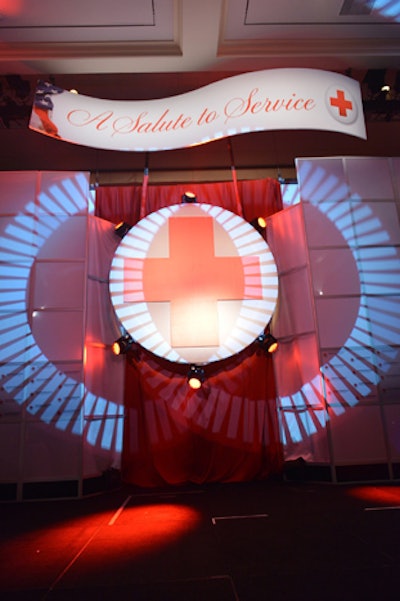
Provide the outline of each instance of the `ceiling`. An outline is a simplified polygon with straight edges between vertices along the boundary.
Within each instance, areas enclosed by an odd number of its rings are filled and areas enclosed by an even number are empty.
[[[287,66],[302,66],[340,70],[348,69],[398,68],[400,53],[400,3],[392,0],[286,0],[90,0],[0,0],[0,33],[1,37],[0,68],[2,73],[24,73],[73,74],[214,71],[242,71]]]
[[[1,109],[6,118],[2,123],[0,139],[10,145],[9,130],[23,129],[26,124],[22,107],[29,108],[36,80],[50,78],[63,88],[75,88],[83,94],[114,99],[130,99],[159,98],[185,92],[237,73],[281,67],[305,67],[329,70],[348,74],[361,82],[367,95],[372,93],[367,77],[383,78],[392,86],[391,106],[397,108],[400,59],[400,0],[197,0],[29,0],[0,0],[0,80],[2,91]],[[111,162],[113,168],[126,169],[126,160],[116,153],[120,160],[103,158]],[[11,89],[25,81],[25,99],[22,91],[10,102]],[[20,108],[19,114],[7,122],[7,111],[13,103]],[[20,165],[32,167],[19,146]],[[83,168],[94,168],[91,160],[83,160]],[[397,118],[377,117],[376,121],[397,121]],[[11,159],[8,152],[4,164],[10,169]],[[315,148],[317,154],[321,152],[322,137]],[[97,168],[105,168],[97,153]],[[291,161],[292,157],[286,155],[279,162]],[[257,133],[252,140],[263,139]],[[52,140],[53,145],[66,144]],[[64,150],[58,154],[65,158]],[[20,133],[20,144],[24,136]]]

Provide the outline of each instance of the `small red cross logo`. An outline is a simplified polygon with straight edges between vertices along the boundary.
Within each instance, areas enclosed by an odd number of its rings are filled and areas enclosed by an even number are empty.
[[[218,310],[217,301],[241,301],[245,299],[262,299],[260,267],[258,256],[218,256],[215,251],[214,236],[214,221],[212,217],[186,216],[182,217],[170,217],[168,221],[169,239],[169,258],[146,257],[143,263],[142,299],[148,302],[169,302],[170,311],[171,347],[179,347],[217,346],[219,342],[218,329]],[[135,259],[126,259],[124,269],[128,277],[129,270],[134,268]],[[251,274],[251,287],[246,284],[245,271]],[[128,300],[130,286],[127,282],[125,299]]]
[[[345,98],[345,94],[343,90],[337,90],[337,96],[329,98],[331,106],[339,108],[339,115],[342,117],[347,117],[347,110],[353,110],[353,105],[351,101]]]

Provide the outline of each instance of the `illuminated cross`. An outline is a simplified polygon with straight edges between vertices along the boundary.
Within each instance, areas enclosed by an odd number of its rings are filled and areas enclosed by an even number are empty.
[[[241,301],[245,298],[262,298],[259,257],[216,256],[214,245],[214,220],[210,217],[187,216],[169,218],[169,258],[148,258],[144,260],[143,271],[143,293],[146,302],[168,302],[170,307],[171,347],[219,346],[218,328],[218,312],[217,301],[225,301],[232,300]],[[244,265],[251,265],[259,281],[259,285],[251,296],[245,296],[245,280]]]
[[[331,106],[337,107],[339,110],[339,115],[343,117],[347,117],[347,110],[352,110],[353,106],[352,102],[346,99],[345,96],[344,91],[340,90],[337,90],[337,97],[330,97],[330,102]]]

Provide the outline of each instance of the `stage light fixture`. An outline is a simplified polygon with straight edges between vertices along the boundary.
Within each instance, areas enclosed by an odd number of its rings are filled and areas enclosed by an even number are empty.
[[[187,381],[190,387],[195,390],[200,389],[205,379],[205,374],[204,369],[200,367],[195,365],[191,365],[189,370],[187,374]]]
[[[266,220],[264,217],[260,216],[251,221],[250,224],[251,225],[262,235],[264,235],[267,224]]]
[[[375,98],[383,92],[383,88],[386,83],[385,79],[386,73],[386,69],[373,69],[367,71],[362,83],[367,87],[367,93]]]
[[[116,225],[115,224],[114,230],[115,234],[122,239],[128,232],[132,227],[131,225],[125,222],[121,221],[121,222]]]
[[[258,335],[257,341],[260,346],[266,353],[270,353],[271,354],[277,351],[279,345],[277,340],[271,333],[267,332],[268,333],[262,333],[259,337]]]
[[[195,194],[189,190],[182,195],[182,203],[195,203],[197,202],[197,198]]]
[[[132,337],[128,334],[122,336],[112,344],[112,350],[115,355],[117,355],[126,354],[132,347],[134,343],[134,341]]]

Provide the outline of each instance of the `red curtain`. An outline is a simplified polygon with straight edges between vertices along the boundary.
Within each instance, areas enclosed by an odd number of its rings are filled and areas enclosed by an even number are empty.
[[[163,360],[142,349],[127,356],[125,375],[125,406],[126,414],[122,460],[123,481],[146,487],[170,484],[245,481],[266,478],[281,471],[283,458],[279,432],[272,356],[264,355],[255,343],[239,354],[229,359],[206,366],[206,380],[199,392],[191,390],[186,383],[186,367]],[[265,217],[281,209],[282,205],[279,183],[274,180],[239,181],[236,190],[233,182],[223,183],[184,185],[148,185],[144,206],[141,186],[127,187],[99,187],[96,196],[96,215],[116,223],[124,221],[133,226],[142,215],[172,204],[180,204],[183,193],[189,189],[196,194],[198,202],[217,205],[233,212],[240,212],[245,220],[250,221],[261,215]],[[241,206],[236,203],[239,197]]]

